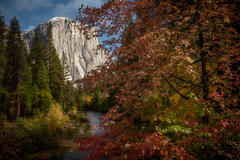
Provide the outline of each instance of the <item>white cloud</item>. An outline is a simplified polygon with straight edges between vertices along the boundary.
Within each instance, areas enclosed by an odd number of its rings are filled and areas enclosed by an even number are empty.
[[[81,6],[83,4],[85,6],[96,7],[100,7],[103,3],[103,1],[101,0],[71,0],[66,4],[58,4],[55,9],[54,11],[54,15],[57,16],[63,16],[68,17],[77,16],[78,12],[78,10]]]
[[[27,32],[35,28],[35,26],[30,26],[23,31]]]
[[[51,7],[52,5],[52,0],[14,0],[15,9],[18,11],[29,10],[30,10],[43,7]]]

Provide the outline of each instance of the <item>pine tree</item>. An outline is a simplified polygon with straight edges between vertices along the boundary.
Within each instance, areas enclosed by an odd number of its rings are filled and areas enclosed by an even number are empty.
[[[70,68],[68,64],[67,63],[67,58],[64,52],[63,51],[62,64],[62,65],[64,73],[64,79],[65,83],[70,80],[71,80]]]
[[[34,93],[32,79],[32,74],[30,66],[28,63],[26,63],[24,69],[24,75],[23,88],[24,91],[23,92],[24,96],[23,94],[24,99],[23,97],[23,103],[25,107],[25,111],[23,112],[28,113],[30,113],[32,108],[31,108],[33,104]]]
[[[36,79],[38,87],[40,90],[43,89],[47,91],[50,91],[49,86],[49,79],[47,73],[46,67],[44,61],[42,60],[40,60],[40,63],[38,67],[37,66],[38,71],[36,77],[37,75],[37,79]]]
[[[7,45],[6,49],[7,61],[7,68],[4,75],[3,85],[5,86],[7,91],[11,94],[14,102],[10,104],[12,108],[16,108],[16,116],[19,116],[20,114],[21,99],[20,90],[23,79],[24,66],[26,55],[26,49],[25,49],[23,40],[21,38],[21,33],[19,23],[15,16],[11,21],[9,31],[7,35]]]
[[[31,51],[29,56],[28,59],[30,66],[32,78],[32,88],[28,88],[29,85],[30,87],[30,79],[27,80],[26,89],[28,93],[25,94],[26,106],[27,109],[32,110],[39,109],[37,110],[47,111],[49,108],[51,104],[52,96],[49,87],[49,80],[47,66],[45,56],[46,58],[46,50],[42,41],[41,41],[39,33],[35,32],[35,36],[34,37]]]
[[[24,44],[21,38],[21,33],[19,23],[15,16],[11,21],[11,24],[10,29],[7,36],[7,45],[6,49],[7,55],[7,64],[8,68],[6,73],[6,77],[5,82],[4,80],[6,86],[9,91],[15,91],[17,85],[21,83],[23,79],[24,63],[25,63],[26,51],[24,47]]]
[[[74,101],[75,96],[74,98],[73,93],[74,95],[73,91],[73,87],[71,83],[71,77],[69,65],[67,63],[67,58],[64,52],[63,51],[62,64],[62,65],[64,73],[64,83],[65,81],[64,85],[63,98],[63,106],[64,110],[68,111],[68,107],[71,107],[74,103],[75,99]]]
[[[6,55],[6,48],[5,44],[6,38],[5,34],[6,32],[6,27],[4,21],[4,17],[2,16],[0,16],[0,111],[3,111],[4,109],[5,104],[8,92],[7,94],[7,92],[2,85],[3,75],[4,75],[5,67],[7,62]]]
[[[38,70],[37,70],[39,67],[41,60],[45,59],[44,58],[44,48],[42,42],[41,42],[39,34],[36,31],[35,33],[35,37],[34,35],[32,47],[30,54],[28,58],[29,63],[32,69],[33,77],[32,77],[34,81],[35,84],[36,82],[37,77],[36,77]]]
[[[47,52],[49,56],[49,64],[48,68],[49,82],[49,86],[53,97],[56,101],[61,103],[63,99],[64,80],[64,73],[63,68],[59,59],[56,53],[56,50],[53,43],[52,32],[52,28],[51,25],[48,29],[48,35],[47,48]]]
[[[6,51],[5,46],[6,48],[5,43],[6,37],[5,35],[6,31],[6,27],[4,21],[4,17],[2,16],[0,16],[0,88],[1,86],[1,81],[4,73],[6,62],[7,62],[6,57]]]
[[[49,108],[51,104],[52,95],[51,95],[49,87],[49,80],[46,67],[44,61],[40,59],[39,66],[37,66],[37,72],[36,77],[37,75],[36,84],[38,88],[39,94],[39,108],[43,111],[47,111]]]
[[[70,110],[72,106],[74,106],[75,103],[76,105],[76,90],[78,89],[75,89],[70,81],[67,81],[65,85],[64,86],[64,90],[63,105],[64,111],[67,112]]]

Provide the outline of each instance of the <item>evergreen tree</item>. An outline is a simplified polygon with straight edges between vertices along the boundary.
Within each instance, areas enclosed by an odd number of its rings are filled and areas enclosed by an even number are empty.
[[[37,74],[37,79],[36,79],[38,87],[40,90],[43,89],[47,91],[50,91],[49,86],[49,79],[47,73],[46,67],[44,61],[42,60],[40,60],[40,62],[39,66],[37,66],[38,71]]]
[[[51,100],[52,96],[50,92],[49,85],[49,80],[46,67],[44,61],[42,60],[40,60],[40,64],[37,67],[37,71],[38,71],[36,75],[37,76],[36,83],[37,87],[38,85],[39,95],[39,108],[43,111],[47,111],[49,108],[51,104]]]
[[[6,54],[5,42],[6,38],[5,34],[6,32],[6,27],[4,21],[4,17],[2,16],[0,16],[0,112],[4,110],[5,109],[2,107],[6,106],[4,104],[6,100],[7,96],[7,92],[6,91],[3,87],[2,85],[2,81],[5,69],[6,63],[7,63]]]
[[[73,87],[72,83],[69,81],[68,80],[64,86],[64,91],[63,104],[63,108],[65,112],[68,112],[70,110],[72,109],[70,108],[76,104],[77,89]]]
[[[5,40],[6,27],[4,21],[4,17],[2,16],[0,16],[0,88],[1,86],[1,82],[5,69],[6,61],[7,63],[6,56],[5,42],[6,38]]]
[[[23,103],[25,107],[25,111],[23,112],[27,113],[30,113],[32,108],[31,108],[33,103],[34,93],[32,79],[32,74],[30,66],[28,63],[26,63],[24,69],[24,76],[23,87],[24,93],[23,97],[24,97],[23,99]]]
[[[29,78],[25,88],[29,92],[25,94],[26,102],[26,108],[30,110],[38,110],[47,111],[49,108],[51,104],[52,96],[49,87],[49,80],[47,67],[45,59],[46,53],[46,48],[45,50],[44,45],[41,41],[39,33],[35,32],[35,35],[33,41],[32,48],[30,54],[28,58],[28,62],[29,62],[32,74],[32,81],[31,83]],[[28,88],[29,84],[32,83],[32,88]]]
[[[63,68],[59,59],[56,53],[56,50],[53,43],[52,33],[52,29],[51,25],[48,29],[48,35],[47,48],[47,52],[49,56],[48,74],[49,76],[49,86],[53,97],[56,101],[61,103],[63,99],[64,81],[64,73]]]
[[[64,52],[63,51],[62,64],[62,65],[64,73],[64,79],[65,83],[70,80],[71,80],[70,68],[68,64],[67,63],[67,58]]]
[[[71,77],[69,65],[67,63],[67,58],[64,52],[63,51],[62,64],[62,65],[64,73],[64,80],[65,84],[64,84],[63,101],[63,107],[66,112],[70,107],[72,107],[74,105],[75,101],[75,97],[73,91],[73,87],[71,81],[72,80]]]
[[[6,49],[7,61],[7,68],[5,72],[4,77],[3,84],[7,91],[11,94],[13,99],[11,101],[11,108],[15,108],[16,106],[16,116],[19,116],[20,114],[21,99],[20,90],[23,79],[24,66],[26,54],[26,49],[25,49],[23,40],[21,38],[21,33],[19,23],[15,16],[11,21],[9,31],[7,35],[7,45]]]
[[[34,81],[34,83],[36,83],[37,75],[38,70],[37,70],[39,67],[41,60],[45,59],[44,58],[44,50],[42,42],[41,42],[39,34],[36,32],[34,37],[33,40],[32,48],[30,54],[28,58],[28,60],[32,69],[33,77],[32,77]]]

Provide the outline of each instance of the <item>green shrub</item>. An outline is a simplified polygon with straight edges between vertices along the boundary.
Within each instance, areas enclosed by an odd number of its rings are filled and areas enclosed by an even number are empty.
[[[87,122],[87,120],[83,114],[78,111],[76,107],[73,107],[72,110],[68,111],[70,112],[68,113],[71,119],[76,121],[83,122],[81,123]]]
[[[23,153],[28,154],[36,152],[38,152],[41,150],[49,149],[55,146],[57,146],[57,143],[54,137],[54,135],[51,131],[48,124],[45,122],[41,120],[36,118],[34,119],[27,119],[21,118],[16,120],[17,125],[17,129],[14,134],[19,140],[21,144],[21,148],[23,152]]]
[[[64,115],[63,111],[60,105],[58,104],[52,104],[52,105],[47,114],[46,115],[45,119],[44,120],[49,124],[51,131],[55,133],[57,130],[62,128],[62,127],[65,123],[70,121],[69,117],[67,116],[69,115]]]
[[[37,109],[34,110],[34,116],[31,118],[17,118],[15,122],[13,123],[8,122],[2,130],[0,129],[0,149],[4,147],[4,156],[0,155],[0,159],[8,157],[7,159],[25,160],[26,159],[30,160],[45,159],[54,159],[58,156],[67,151],[66,147],[61,145],[63,137],[74,136],[79,127],[82,127],[80,123],[75,124],[74,122],[71,122],[69,116],[64,114],[62,107],[58,104],[52,104],[50,108],[46,114]],[[76,108],[71,111],[71,117],[75,120],[83,121],[84,119],[83,114],[79,113]],[[1,122],[6,119],[6,115],[0,113],[0,118]],[[7,148],[9,142],[9,148]],[[17,142],[17,145],[14,144]]]

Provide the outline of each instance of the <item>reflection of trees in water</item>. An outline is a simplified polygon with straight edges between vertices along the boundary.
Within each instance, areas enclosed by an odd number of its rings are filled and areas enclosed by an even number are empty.
[[[89,121],[89,123],[92,128],[91,133],[94,135],[98,134],[102,134],[103,132],[102,128],[101,130],[100,127],[97,125],[101,124],[102,120],[101,122],[101,118],[103,115],[103,113],[96,112],[92,111],[85,111],[82,113],[84,113],[86,117]]]

